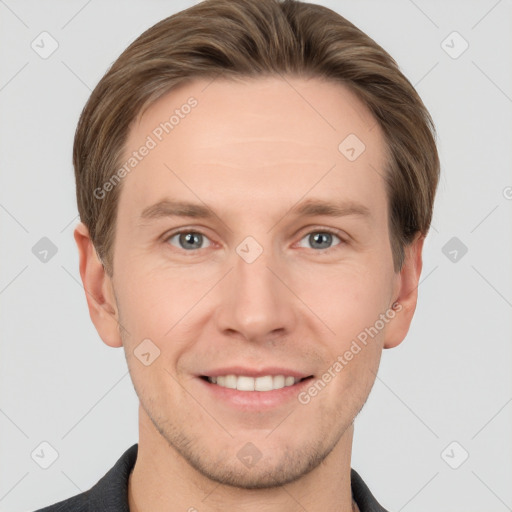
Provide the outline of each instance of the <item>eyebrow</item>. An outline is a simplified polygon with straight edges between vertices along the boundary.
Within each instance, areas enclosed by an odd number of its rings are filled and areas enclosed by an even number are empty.
[[[369,208],[363,204],[352,201],[343,201],[337,202],[315,199],[309,199],[291,208],[286,215],[290,215],[298,217],[317,216],[342,217],[345,216],[358,216],[366,219],[372,216]],[[217,216],[210,208],[201,204],[170,200],[166,199],[158,202],[144,209],[141,214],[140,218],[146,220],[170,217],[184,217],[202,219],[211,219]]]
[[[214,217],[213,212],[208,207],[198,204],[179,201],[163,200],[155,204],[144,209],[140,217],[142,219],[153,219],[169,217],[179,217],[202,218],[209,219]]]

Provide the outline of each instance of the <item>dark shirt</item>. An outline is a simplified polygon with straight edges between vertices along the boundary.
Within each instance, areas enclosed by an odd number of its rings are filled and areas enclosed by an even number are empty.
[[[125,452],[111,469],[89,490],[77,495],[34,512],[129,512],[128,499],[128,479],[137,458],[138,444],[135,444]],[[355,470],[351,468],[351,484],[353,497],[361,512],[387,512],[376,500],[360,476]]]

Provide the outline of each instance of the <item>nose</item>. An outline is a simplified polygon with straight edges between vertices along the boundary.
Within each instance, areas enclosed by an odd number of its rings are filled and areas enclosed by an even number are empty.
[[[222,284],[220,302],[216,312],[217,327],[223,334],[241,338],[253,342],[263,342],[289,335],[293,330],[297,317],[296,308],[299,301],[292,291],[286,285],[287,279],[286,272],[273,255],[271,250],[264,250],[254,261],[249,262],[237,254],[233,259],[233,268]]]

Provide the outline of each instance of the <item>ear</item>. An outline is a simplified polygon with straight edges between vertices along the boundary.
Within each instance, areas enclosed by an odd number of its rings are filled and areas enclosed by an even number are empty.
[[[112,347],[122,347],[122,342],[118,321],[118,314],[111,277],[107,275],[102,263],[99,259],[87,228],[81,221],[74,231],[74,237],[79,251],[79,268],[91,319],[104,343]]]
[[[418,234],[413,241],[409,245],[405,247],[405,253],[404,262],[401,271],[395,275],[395,284],[392,304],[397,303],[394,309],[395,315],[388,325],[384,337],[384,348],[393,348],[399,345],[405,338],[409,329],[416,308],[418,284],[422,268],[422,252],[425,236]]]

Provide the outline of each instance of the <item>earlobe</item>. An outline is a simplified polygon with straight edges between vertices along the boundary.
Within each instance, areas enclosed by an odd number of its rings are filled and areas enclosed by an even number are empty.
[[[118,314],[111,277],[106,274],[104,267],[97,254],[91,239],[88,229],[81,221],[73,231],[79,254],[79,264],[80,274],[85,292],[88,307],[91,319],[104,343],[112,347],[122,347],[122,340],[120,334],[118,320]]]
[[[421,274],[422,266],[422,252],[425,236],[418,234],[413,241],[409,245],[405,247],[405,256],[404,263],[400,272],[396,277],[397,281],[397,288],[395,292],[393,303],[397,303],[396,307],[393,308],[394,316],[387,329],[384,338],[384,348],[393,348],[399,345],[404,339],[410,327],[417,303],[419,279]]]

